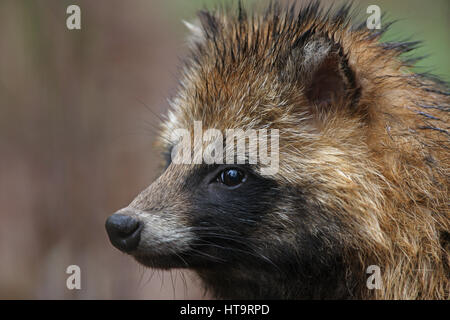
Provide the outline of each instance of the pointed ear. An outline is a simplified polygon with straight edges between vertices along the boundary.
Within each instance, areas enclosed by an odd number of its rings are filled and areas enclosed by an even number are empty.
[[[303,44],[292,50],[286,64],[286,74],[291,75],[289,80],[300,82],[303,86],[305,95],[311,104],[322,106],[337,104],[355,105],[359,97],[359,88],[353,71],[350,67],[347,59],[343,53],[340,46],[325,38],[314,38],[306,40]]]

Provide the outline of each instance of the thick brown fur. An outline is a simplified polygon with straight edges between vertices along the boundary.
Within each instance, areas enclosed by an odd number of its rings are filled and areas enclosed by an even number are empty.
[[[263,13],[249,14],[242,8],[199,13],[200,26],[190,25],[194,32],[191,41],[192,50],[186,61],[179,92],[171,101],[172,106],[162,133],[161,146],[170,148],[170,133],[177,128],[192,128],[194,120],[202,121],[204,128],[275,128],[280,130],[280,171],[271,178],[286,197],[267,211],[252,230],[251,238],[266,239],[265,245],[284,244],[277,252],[295,250],[295,240],[298,235],[295,194],[301,194],[303,210],[301,220],[310,235],[330,234],[323,240],[329,252],[335,248],[338,254],[338,276],[344,280],[329,284],[342,287],[336,293],[328,295],[319,289],[302,294],[302,290],[284,287],[278,291],[286,294],[257,294],[264,291],[257,288],[247,297],[395,299],[449,299],[450,216],[449,205],[450,146],[449,117],[450,100],[447,85],[428,76],[411,72],[411,61],[401,57],[418,43],[379,43],[384,30],[368,30],[365,25],[355,26],[351,23],[350,5],[334,10],[321,9],[317,2],[299,10],[272,5]],[[321,50],[322,43],[328,43],[333,53],[330,62],[331,69],[334,59],[340,59],[336,71],[344,79],[345,95],[331,98],[322,103],[315,103],[308,92],[316,57],[320,58],[321,52],[314,52],[309,63],[298,62],[309,55],[308,50]],[[244,297],[220,286],[220,272],[211,274],[206,267],[195,268],[208,287],[219,297]],[[368,290],[366,268],[371,265],[380,265],[383,284],[380,290]],[[130,205],[141,210],[154,207],[156,189],[152,187]],[[184,175],[171,172],[164,175],[157,183],[170,186],[169,179],[183,179]],[[271,255],[276,265],[282,253]],[[184,207],[192,199],[183,196]],[[298,248],[299,260],[306,254]],[[227,272],[240,272],[231,267]],[[282,283],[283,277],[273,276]],[[292,273],[302,272],[293,267]]]

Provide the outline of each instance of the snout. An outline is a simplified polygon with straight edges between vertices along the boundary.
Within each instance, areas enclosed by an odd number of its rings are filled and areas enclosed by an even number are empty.
[[[124,252],[128,253],[134,250],[138,247],[140,240],[141,236],[141,232],[143,228],[143,223],[134,217],[122,214],[117,213],[112,215],[106,220],[105,227],[111,242],[115,247]]]

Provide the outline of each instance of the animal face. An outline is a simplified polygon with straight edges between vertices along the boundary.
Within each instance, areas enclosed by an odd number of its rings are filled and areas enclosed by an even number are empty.
[[[256,70],[248,60],[256,64],[261,52],[257,50],[225,66],[218,66],[212,57],[202,56],[201,66],[193,66],[185,72],[191,80],[183,87],[175,100],[162,134],[165,148],[172,151],[172,160],[186,145],[193,145],[192,150],[202,149],[206,151],[212,139],[190,139],[195,133],[195,121],[201,121],[202,126],[223,132],[230,129],[254,130],[275,129],[281,132],[277,157],[281,157],[281,167],[277,173],[264,176],[261,162],[250,163],[250,151],[244,150],[241,161],[225,161],[230,152],[235,152],[234,139],[224,139],[223,151],[215,163],[207,164],[202,161],[197,164],[170,162],[161,177],[139,196],[126,208],[119,212],[126,230],[140,240],[116,242],[119,248],[129,252],[144,264],[155,267],[201,267],[222,264],[234,265],[250,255],[250,264],[274,266],[271,255],[292,251],[294,255],[326,250],[326,243],[335,242],[340,223],[322,210],[320,200],[314,198],[315,174],[322,175],[318,168],[312,169],[319,161],[311,161],[311,157],[322,158],[320,144],[326,131],[319,109],[340,104],[343,110],[349,103],[349,81],[343,71],[345,60],[327,38],[315,36],[279,54],[279,58],[269,62],[260,60]],[[187,141],[174,138],[171,133],[180,129],[188,131]],[[343,142],[335,138],[335,152],[341,152],[337,145]],[[256,136],[248,136],[248,148]],[[228,56],[222,57],[216,51],[215,56],[227,61]],[[191,147],[186,152],[191,156]],[[329,152],[334,145],[328,145]],[[128,229],[129,224],[136,227]]]
[[[340,184],[345,185],[342,179],[342,170],[352,167],[351,160],[345,158],[348,153],[339,146],[344,142],[361,137],[351,129],[358,127],[356,119],[347,120],[351,126],[342,131],[329,129],[323,117],[327,116],[337,122],[342,115],[331,110],[339,102],[345,109],[350,102],[346,88],[349,83],[339,65],[345,61],[322,39],[314,39],[283,58],[284,62],[274,61],[275,66],[262,65],[259,71],[250,70],[246,60],[238,61],[225,72],[203,65],[201,69],[186,71],[193,80],[182,89],[173,103],[173,108],[163,128],[162,145],[172,155],[163,174],[128,206],[111,217],[106,225],[113,244],[121,250],[129,253],[144,265],[157,268],[191,268],[200,272],[205,279],[214,274],[232,273],[241,281],[258,275],[260,283],[272,273],[296,275],[295,281],[303,281],[305,291],[312,295],[306,281],[311,284],[311,288],[334,274],[337,280],[343,277],[342,259],[345,230],[343,223],[328,206],[326,190]],[[227,156],[238,149],[234,139],[213,140],[223,144],[223,150],[214,163],[192,163],[199,148],[206,152],[212,141],[205,132],[208,128],[214,128],[225,135],[227,129],[241,129],[246,133],[263,129],[279,131],[278,141],[266,140],[267,154],[273,154],[275,142],[279,169],[271,175],[264,174],[259,153],[256,163],[251,163],[249,148],[256,136],[247,135],[247,143],[240,161],[226,161]],[[204,139],[195,139],[195,121],[201,121]],[[180,163],[173,161],[182,151],[192,162]],[[180,139],[171,134],[180,129],[188,131],[187,139]],[[311,59],[320,65],[302,70]],[[330,108],[325,116],[319,111],[326,106]],[[265,297],[276,297],[278,293],[265,293]],[[356,152],[362,145],[358,143],[352,146]],[[346,168],[338,167],[341,160]],[[298,72],[303,72],[303,78],[299,77]],[[317,53],[323,57],[311,57]]]
[[[393,90],[388,85],[396,73],[401,80],[402,65],[394,53],[376,45],[377,38],[366,31],[351,30],[345,17],[349,9],[345,7],[334,16],[323,16],[315,5],[304,8],[295,18],[291,10],[282,15],[275,8],[267,15],[248,18],[241,10],[238,16],[199,14],[201,26],[188,25],[193,31],[192,50],[184,69],[178,93],[172,101],[167,120],[163,124],[159,144],[169,157],[163,174],[126,207],[108,218],[106,226],[112,244],[146,266],[157,268],[193,268],[218,297],[292,298],[359,297],[365,284],[365,267],[384,256],[386,261],[405,250],[397,248],[386,230],[406,217],[398,214],[411,204],[404,196],[416,194],[414,188],[393,177],[409,171],[402,168],[406,160],[416,158],[411,149],[401,149],[393,136],[401,137],[410,129],[405,123],[415,123],[403,108],[394,108],[385,97],[390,96],[398,103],[406,100],[409,83],[398,82]],[[244,138],[230,136],[228,130],[241,130]],[[386,152],[390,148],[403,152],[402,157]],[[413,136],[409,145],[415,145],[419,142]],[[403,116],[403,123],[391,120]],[[236,286],[243,287],[239,295],[235,290]],[[267,139],[275,131],[277,139]],[[420,215],[420,209],[409,209]]]

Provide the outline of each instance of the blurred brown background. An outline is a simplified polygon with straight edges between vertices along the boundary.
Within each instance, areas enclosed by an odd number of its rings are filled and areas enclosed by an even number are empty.
[[[106,217],[126,205],[159,174],[158,164],[159,156],[153,151],[154,133],[160,121],[157,115],[164,114],[168,105],[166,100],[176,89],[179,60],[186,52],[186,31],[180,19],[192,20],[195,11],[218,1],[151,0],[42,1],[24,0],[0,0],[0,298],[55,299],[206,298],[192,274],[175,271],[167,273],[145,269],[110,245],[103,226]],[[394,38],[413,36],[426,41],[419,53],[433,54],[420,65],[431,67],[446,80],[450,80],[449,50],[450,8],[448,0],[435,0],[427,3],[417,0],[397,1],[356,1],[364,8],[368,3],[377,4],[392,17],[404,18],[390,34]],[[69,291],[66,287],[66,267],[73,264],[81,266],[82,289]],[[81,30],[67,30],[66,25],[66,7],[74,3],[81,7]]]

